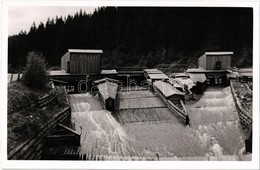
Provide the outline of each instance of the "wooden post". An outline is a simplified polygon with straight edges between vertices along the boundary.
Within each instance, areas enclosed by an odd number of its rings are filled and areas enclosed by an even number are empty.
[[[13,75],[14,74],[11,74],[10,83],[12,83]]]

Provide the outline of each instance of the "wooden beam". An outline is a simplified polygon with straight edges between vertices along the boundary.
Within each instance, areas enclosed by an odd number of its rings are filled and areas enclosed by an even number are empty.
[[[74,134],[78,136],[80,136],[80,134],[74,130],[59,123],[58,122],[58,126]]]

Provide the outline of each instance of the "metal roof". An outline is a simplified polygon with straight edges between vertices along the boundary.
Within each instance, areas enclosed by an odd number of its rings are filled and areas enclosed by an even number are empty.
[[[161,94],[162,92],[164,96],[167,97],[177,94],[178,95],[183,95],[183,93],[178,90],[168,83],[160,81],[156,81],[155,83],[154,81],[154,86],[158,88],[157,89],[161,91]]]
[[[232,52],[205,52],[206,55],[231,55],[235,53]]]
[[[103,51],[99,49],[69,49],[67,50],[71,53],[103,53]]]
[[[149,78],[152,79],[168,79],[168,76],[162,73],[163,74],[148,74]]]
[[[101,84],[100,84],[97,86],[100,93],[103,96],[104,100],[105,100],[109,98],[115,99],[117,94],[118,85],[115,83],[109,82],[105,82]]]
[[[110,70],[103,70],[102,69],[101,74],[118,74],[118,72],[114,69]]]
[[[145,72],[149,74],[151,73],[152,74],[162,74],[163,72],[157,69],[144,69]]]

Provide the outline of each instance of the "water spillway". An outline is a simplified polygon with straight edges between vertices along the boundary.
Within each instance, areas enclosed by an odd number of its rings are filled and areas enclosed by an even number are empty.
[[[147,108],[135,108],[131,105],[127,105],[118,111],[120,118],[113,115],[108,111],[102,109],[97,97],[90,94],[77,94],[69,96],[72,109],[72,122],[75,126],[75,130],[81,134],[81,154],[86,156],[87,160],[149,160],[174,160],[180,158],[189,157],[194,160],[214,156],[220,156],[239,155],[244,149],[244,137],[240,129],[239,119],[237,115],[235,105],[229,87],[225,88],[208,88],[199,101],[192,105],[188,106],[188,110],[191,124],[190,126],[184,126],[176,120],[173,114],[170,113],[166,106],[159,105],[155,96],[144,93],[138,95],[137,98],[143,98],[137,100],[145,103],[146,98],[155,102],[151,104],[151,108],[147,103]],[[128,96],[120,93],[120,97],[126,103],[128,98],[132,102],[136,96],[128,93]]]

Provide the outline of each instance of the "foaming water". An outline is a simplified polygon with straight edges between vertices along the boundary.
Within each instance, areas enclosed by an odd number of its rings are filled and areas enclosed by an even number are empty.
[[[81,154],[104,155],[111,155],[115,156],[124,155],[127,151],[127,144],[126,140],[127,136],[123,129],[120,125],[112,116],[110,112],[103,110],[102,111],[80,112],[76,112],[72,113],[72,119],[75,124],[75,130],[81,134]]]
[[[199,101],[193,105],[188,107],[191,122],[191,126],[183,126],[181,123],[173,121],[153,121],[149,120],[132,123],[119,124],[109,111],[103,110],[90,111],[89,107],[90,103],[86,99],[82,99],[82,96],[71,96],[72,105],[76,106],[78,112],[72,112],[72,121],[75,126],[75,130],[81,134],[81,155],[87,155],[87,159],[93,160],[99,158],[103,160],[156,160],[160,159],[167,160],[176,160],[182,157],[196,157],[199,159],[212,156],[218,156],[237,155],[241,154],[244,149],[244,137],[240,131],[240,125],[233,99],[229,88],[213,90],[211,89],[207,90]],[[150,117],[154,112],[143,112],[148,115],[142,118]],[[127,111],[127,114],[133,114],[129,117],[136,115]],[[101,107],[96,104],[96,108]],[[81,98],[77,101],[77,97]]]

